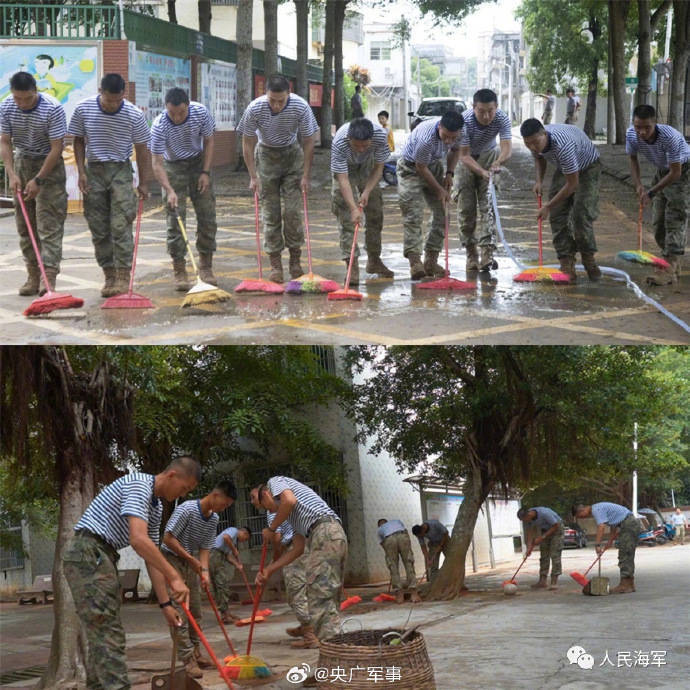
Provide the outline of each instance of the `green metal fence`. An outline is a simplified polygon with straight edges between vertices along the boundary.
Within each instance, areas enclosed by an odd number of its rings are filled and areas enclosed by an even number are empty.
[[[120,39],[120,24],[117,6],[80,6],[70,5],[8,4],[2,3],[0,7],[0,38],[21,39],[91,40],[96,39]]]

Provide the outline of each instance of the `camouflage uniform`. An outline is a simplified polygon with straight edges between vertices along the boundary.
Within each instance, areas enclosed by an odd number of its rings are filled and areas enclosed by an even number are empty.
[[[461,240],[464,246],[473,245],[495,247],[492,231],[492,225],[489,220],[488,180],[476,174],[464,164],[460,163],[456,170],[457,179],[456,183],[458,198],[458,221],[461,233]],[[495,148],[488,151],[483,152],[475,159],[478,165],[487,171],[498,157],[499,150]],[[479,230],[478,237],[476,232],[477,220],[477,206],[479,210]],[[496,178],[494,178],[494,186],[496,186]]]
[[[137,197],[134,190],[131,164],[129,160],[122,162],[101,162],[89,161],[86,170],[89,191],[84,197],[84,212],[92,237],[96,259],[100,267],[130,268],[133,250],[132,223],[137,213]]]
[[[264,248],[270,254],[281,252],[286,245],[289,249],[300,249],[304,242],[304,233],[302,223],[302,196],[300,184],[304,171],[304,152],[298,141],[286,147],[269,147],[259,143],[255,150],[255,164],[261,184],[261,192],[260,196],[264,230]]]
[[[381,256],[381,235],[383,223],[383,203],[381,189],[376,185],[371,191],[367,205],[364,209],[365,225],[365,245],[368,255]],[[354,233],[354,225],[350,219],[350,210],[343,197],[336,175],[332,174],[332,211],[338,220],[341,256],[344,260],[349,259]],[[363,191],[375,165],[374,159],[371,155],[367,160],[360,164],[348,162],[348,177],[353,190]],[[355,249],[355,257],[360,255],[359,245]],[[357,194],[352,195],[357,199]]]
[[[164,161],[164,167],[170,183],[178,197],[178,204],[177,211],[182,220],[186,225],[186,201],[188,196],[194,206],[197,222],[196,247],[199,254],[211,254],[216,251],[216,234],[217,230],[215,197],[212,186],[203,194],[198,191],[198,181],[203,168],[203,157],[199,155],[191,158],[174,161]],[[167,251],[174,260],[183,260],[186,254],[186,246],[182,237],[177,220],[167,203]]]
[[[213,548],[210,552],[209,565],[211,584],[211,593],[220,611],[224,613],[228,608],[230,600],[230,588],[234,575],[235,567],[227,559],[227,554],[218,549]]]
[[[305,564],[306,558],[306,552],[287,566],[283,567],[283,574],[286,588],[287,600],[295,615],[301,625],[310,625],[309,607],[307,595],[307,577]]]
[[[66,176],[63,158],[61,156],[53,168],[45,177],[43,183],[39,188],[40,192],[36,198],[25,202],[26,208],[43,262],[45,266],[59,270],[62,254],[62,245],[67,208]],[[37,266],[37,261],[19,202],[14,197],[14,204],[16,216],[16,224],[20,240],[20,248],[27,266]],[[37,175],[45,160],[45,157],[32,158],[18,154],[14,160],[14,167],[23,189],[29,181]]]
[[[549,573],[549,566],[551,563],[551,577],[561,576],[562,572],[561,555],[563,549],[564,527],[561,521],[556,532],[542,541],[539,545],[540,551],[540,568],[539,572],[540,576],[545,578]]]
[[[309,623],[313,626],[316,637],[320,639],[326,639],[340,632],[339,600],[343,582],[345,562],[348,548],[347,539],[340,522],[334,520],[321,523],[313,527],[307,540],[308,550],[304,563],[306,575],[306,592],[309,609]]]
[[[81,620],[87,641],[86,660],[86,685],[89,690],[117,690],[130,688],[127,671],[124,628],[120,619],[121,593],[116,564],[120,556],[115,549],[96,537],[83,532],[77,532],[68,546],[63,557],[64,573],[72,594],[77,614]]]
[[[411,167],[406,164],[403,158],[399,158],[396,169],[398,180],[398,193],[400,207],[403,215],[404,237],[404,256],[407,257],[410,252],[421,255],[423,246],[425,251],[440,252],[443,246],[445,221],[445,215],[443,203],[439,201],[434,192],[428,188],[426,181]],[[444,185],[444,169],[443,164],[439,159],[431,163],[428,167],[437,182],[442,186]],[[424,202],[428,205],[432,213],[431,225],[425,243],[423,243]]]
[[[414,564],[414,559],[409,535],[406,531],[392,534],[383,539],[382,546],[385,553],[386,564],[391,576],[391,586],[393,591],[396,592],[402,588],[399,566],[399,558],[402,558],[406,574],[406,583],[405,587],[412,589],[416,589],[417,583]]]
[[[656,242],[666,257],[675,254],[680,255],[684,254],[688,221],[690,214],[690,161],[682,165],[680,179],[660,190],[653,200],[653,224]],[[668,170],[657,170],[651,185],[655,185],[667,174]]]
[[[594,236],[593,221],[598,217],[599,185],[601,164],[598,160],[579,172],[579,183],[574,193],[550,212],[550,221],[554,246],[558,257],[574,256],[577,251],[592,254],[597,251],[596,241]],[[549,199],[552,199],[565,184],[565,177],[560,169],[555,169],[549,191]]]
[[[620,531],[618,535],[618,562],[621,578],[630,578],[634,577],[634,562],[635,552],[641,530],[641,526],[639,520],[630,513],[618,526]]]
[[[190,591],[189,609],[200,627],[202,615],[200,595],[200,586],[197,573],[193,569],[189,562],[168,551],[162,551],[165,558],[180,575]],[[185,662],[194,655],[194,647],[200,644],[200,640],[196,632],[189,623],[186,615],[177,602],[171,598],[174,607],[182,621],[182,625],[176,629],[170,629],[171,637],[178,636],[178,660]]]
[[[435,549],[435,554],[431,562],[429,570],[429,580],[430,582],[434,580],[438,573],[440,568],[440,558],[441,554],[447,557],[447,552],[450,545],[448,541],[442,548],[437,550],[435,546],[429,545],[427,546],[428,550]]]

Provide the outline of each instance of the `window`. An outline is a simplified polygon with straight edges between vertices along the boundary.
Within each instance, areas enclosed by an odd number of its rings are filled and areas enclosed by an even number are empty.
[[[312,351],[316,357],[319,365],[322,368],[328,373],[334,375],[336,374],[335,357],[333,349],[331,346],[311,346]]]
[[[380,42],[372,42],[370,45],[370,60],[391,60],[391,52],[390,41],[382,41]]]
[[[6,528],[2,530],[2,541],[0,544],[0,570],[5,570],[24,567],[24,555],[21,540],[21,526]]]

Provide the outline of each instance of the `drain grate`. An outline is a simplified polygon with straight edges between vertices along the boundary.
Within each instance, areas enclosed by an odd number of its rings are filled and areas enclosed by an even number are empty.
[[[0,676],[0,685],[4,685],[22,681],[41,677],[46,670],[47,666],[34,666],[23,669],[2,673]]]

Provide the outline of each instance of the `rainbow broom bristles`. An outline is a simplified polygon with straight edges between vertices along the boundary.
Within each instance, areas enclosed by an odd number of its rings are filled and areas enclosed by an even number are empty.
[[[618,252],[617,256],[622,259],[640,264],[653,265],[659,268],[669,268],[670,264],[663,258],[657,257],[649,252],[642,250],[642,221],[643,207],[640,202],[638,216],[638,249]]]

